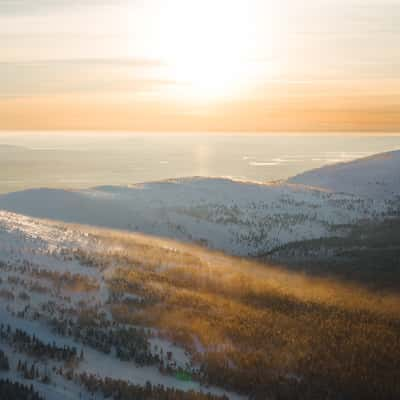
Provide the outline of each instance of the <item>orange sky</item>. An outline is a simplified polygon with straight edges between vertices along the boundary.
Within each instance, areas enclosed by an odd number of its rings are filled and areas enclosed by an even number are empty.
[[[400,132],[400,23],[400,4],[391,0],[283,0],[279,2],[264,0],[199,1],[191,0],[121,0],[115,1],[61,0],[57,2],[20,0],[0,3],[0,129],[50,130],[215,131],[367,131]]]

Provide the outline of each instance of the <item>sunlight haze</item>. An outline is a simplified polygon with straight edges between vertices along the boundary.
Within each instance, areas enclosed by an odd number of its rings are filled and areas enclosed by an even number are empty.
[[[400,53],[398,49],[400,38],[400,3],[392,0],[322,0],[300,1],[234,0],[206,1],[184,0],[121,0],[112,2],[101,0],[48,1],[6,0],[0,3],[0,129],[69,129],[181,131],[293,131],[398,131],[400,119]]]

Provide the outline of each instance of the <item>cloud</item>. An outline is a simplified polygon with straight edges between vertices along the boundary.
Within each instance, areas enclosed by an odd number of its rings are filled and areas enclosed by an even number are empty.
[[[18,68],[19,67],[49,66],[97,66],[121,66],[133,68],[155,68],[163,66],[164,64],[161,60],[141,58],[130,58],[78,58],[56,59],[51,59],[35,60],[35,59],[24,61],[0,61],[0,68],[5,66]]]
[[[249,166],[257,167],[270,166],[276,166],[280,164],[277,162],[258,162],[254,161],[249,163]]]
[[[35,60],[20,62],[0,62],[0,81],[1,93],[0,98],[11,98],[52,94],[114,92],[124,92],[133,94],[137,92],[147,92],[158,90],[161,86],[175,84],[171,81],[155,78],[152,71],[163,65],[160,61],[141,58],[92,58],[81,59]]]
[[[112,1],[102,0],[32,0],[0,0],[0,15],[19,16],[25,16],[38,15],[66,8],[88,6],[98,6],[113,5],[134,3],[136,1],[124,0],[114,0]]]

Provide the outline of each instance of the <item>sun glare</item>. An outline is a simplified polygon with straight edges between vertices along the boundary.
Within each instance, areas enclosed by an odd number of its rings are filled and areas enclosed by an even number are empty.
[[[214,98],[229,97],[245,89],[248,81],[254,76],[254,65],[251,61],[256,46],[254,22],[254,11],[245,0],[235,1],[224,0],[182,1],[176,0],[168,3],[168,7],[161,19],[160,34],[160,48],[161,56],[165,63],[165,72],[166,78],[174,82],[173,89],[176,94],[180,96],[209,99]]]

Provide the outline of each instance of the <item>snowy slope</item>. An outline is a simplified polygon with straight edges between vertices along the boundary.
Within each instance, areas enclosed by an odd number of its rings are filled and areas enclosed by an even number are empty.
[[[322,188],[334,192],[343,192],[376,199],[391,199],[400,196],[400,150],[391,152],[383,153],[349,162],[330,165],[301,174],[289,179],[290,183],[300,184]]]
[[[356,161],[322,168],[293,178],[287,182],[263,184],[218,178],[186,178],[139,184],[127,187],[115,186],[105,186],[84,190],[35,189],[0,196],[0,209],[36,217],[142,232],[148,234],[199,243],[234,254],[243,255],[264,253],[291,242],[340,234],[342,225],[352,224],[362,219],[375,218],[398,212],[398,204],[395,200],[400,193],[400,152],[392,152]]]
[[[112,352],[108,354],[77,340],[69,335],[61,335],[52,328],[52,322],[55,318],[62,322],[68,315],[76,316],[82,310],[93,308],[111,316],[110,293],[106,280],[111,271],[105,270],[86,264],[73,255],[77,249],[91,253],[106,252],[113,249],[93,235],[75,226],[67,226],[49,221],[39,220],[8,212],[0,211],[0,323],[5,326],[10,325],[12,330],[19,329],[32,335],[46,343],[56,343],[58,347],[73,346],[84,351],[85,357],[75,368],[75,373],[86,373],[108,378],[119,379],[144,386],[146,382],[186,391],[190,390],[214,393],[218,395],[224,394],[233,399],[241,399],[242,397],[215,387],[204,387],[199,382],[178,380],[173,374],[163,374],[153,365],[141,366],[132,361],[122,361]],[[32,384],[47,399],[94,399],[82,387],[54,373],[53,367],[63,366],[59,361],[38,359],[25,352],[21,352],[12,341],[10,342],[0,335],[0,348],[10,357],[11,371],[7,372],[0,371],[0,378],[7,378],[24,383]],[[67,273],[71,276],[86,277],[98,283],[98,287],[88,291],[70,291],[66,288],[54,286],[45,276],[39,277],[30,272],[36,269],[60,274]],[[153,354],[159,354],[162,348],[165,354],[171,352],[170,361],[180,368],[192,367],[191,360],[186,351],[170,342],[155,331],[154,336],[149,340]],[[21,374],[16,371],[17,359],[34,362],[42,372],[44,367],[52,371],[52,384],[44,385],[38,380],[24,380]],[[29,297],[23,298],[21,293],[26,293]],[[95,398],[102,399],[99,393]],[[68,314],[68,310],[72,310],[72,314]]]
[[[135,231],[187,241],[200,243],[236,254],[254,254],[267,251],[286,243],[304,239],[324,237],[331,234],[336,226],[354,222],[385,210],[385,203],[356,198],[350,195],[337,194],[293,184],[261,184],[212,178],[187,178],[143,184],[127,187],[117,187],[109,186],[80,191],[72,191],[41,189],[8,194],[0,197],[0,208],[14,212],[31,216]]]

